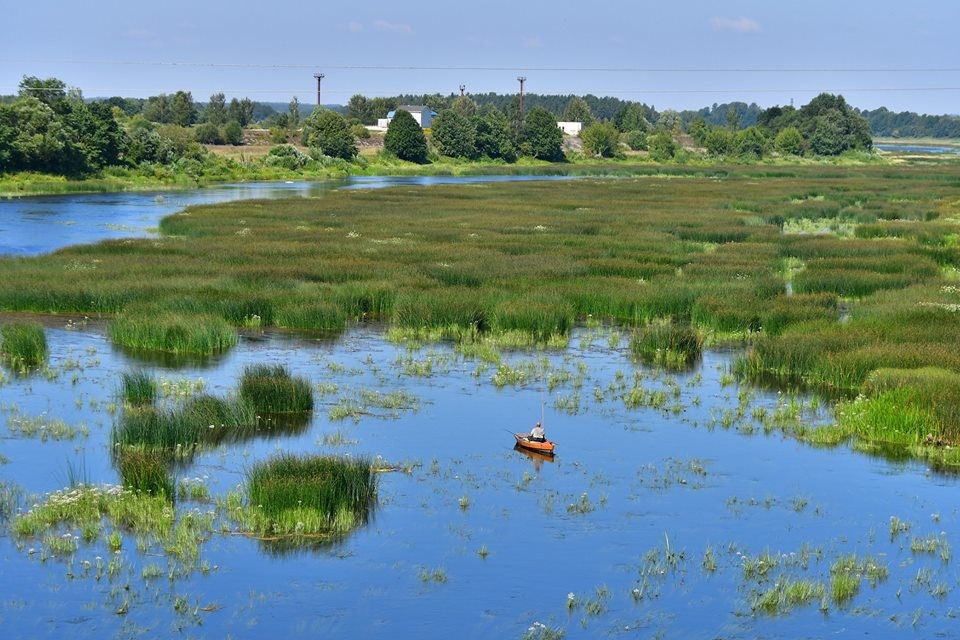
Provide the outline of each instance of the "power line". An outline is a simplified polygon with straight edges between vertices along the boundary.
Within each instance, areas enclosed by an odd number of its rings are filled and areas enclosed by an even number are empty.
[[[51,64],[190,67],[283,69],[312,69],[319,68],[343,70],[422,71],[453,71],[554,72],[605,72],[618,73],[625,72],[648,73],[938,73],[960,72],[960,67],[863,67],[859,68],[799,67],[634,67],[627,66],[585,67],[530,67],[508,66],[428,66],[406,65],[340,65],[321,63],[256,63],[234,62],[229,63],[186,61],[112,60],[50,60],[28,59],[0,59],[0,63],[11,64]]]

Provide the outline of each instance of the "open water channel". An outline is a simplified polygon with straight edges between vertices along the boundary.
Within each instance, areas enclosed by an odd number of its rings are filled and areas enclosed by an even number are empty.
[[[413,346],[390,343],[382,326],[368,325],[325,337],[249,331],[229,353],[205,360],[170,362],[114,348],[98,320],[47,318],[48,370],[25,377],[5,372],[0,389],[0,482],[21,494],[11,513],[0,510],[0,637],[385,637],[546,638],[561,630],[567,638],[628,637],[706,638],[949,637],[955,635],[960,572],[950,550],[960,519],[958,481],[915,462],[894,462],[841,448],[817,449],[783,436],[779,427],[798,419],[814,425],[830,420],[831,406],[813,396],[739,386],[728,372],[738,353],[710,350],[692,371],[670,374],[635,364],[630,360],[626,334],[613,327],[579,327],[562,351],[504,352],[500,366],[460,355],[448,344]],[[81,539],[76,552],[64,558],[42,553],[43,540],[16,537],[9,526],[17,509],[25,510],[78,475],[88,483],[118,483],[108,444],[121,372],[144,368],[160,380],[169,398],[198,390],[223,396],[236,388],[243,367],[252,363],[283,364],[313,383],[318,403],[310,422],[289,431],[218,446],[176,470],[178,478],[204,485],[213,499],[178,500],[176,511],[218,511],[214,500],[242,483],[245,469],[279,451],[376,456],[399,470],[382,474],[374,518],[340,542],[312,548],[284,548],[243,535],[220,513],[195,571],[169,577],[165,555],[139,551],[134,537],[126,536],[118,553]],[[887,569],[861,578],[856,596],[842,603],[831,600],[831,566],[849,553]],[[762,593],[800,579],[824,584],[825,595],[770,613],[756,607]],[[510,431],[528,430],[542,413],[558,453],[552,462],[515,451]],[[403,408],[371,408],[340,420],[337,409],[370,393],[404,392]],[[99,211],[86,200],[139,199],[151,206],[152,195],[64,196],[64,206]],[[116,573],[97,578],[97,562],[116,564]],[[311,186],[256,187],[300,194]],[[200,195],[165,194],[181,205]],[[57,424],[74,428],[59,440],[52,435]],[[58,199],[44,198],[54,221]],[[74,210],[68,217],[86,225],[90,219]]]

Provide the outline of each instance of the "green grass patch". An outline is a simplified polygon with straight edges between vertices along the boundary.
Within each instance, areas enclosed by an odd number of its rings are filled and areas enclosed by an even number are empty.
[[[117,457],[117,465],[123,487],[132,491],[151,495],[164,496],[171,500],[175,496],[174,487],[169,471],[170,457],[167,453],[159,450],[128,447],[122,450]]]
[[[121,387],[120,394],[124,401],[128,404],[135,407],[153,405],[158,393],[157,383],[147,371],[139,371],[125,372],[121,374]]]
[[[311,385],[306,379],[292,376],[285,366],[251,365],[244,369],[240,383],[239,396],[249,402],[258,414],[295,413],[312,411],[314,402]]]
[[[655,324],[642,329],[632,336],[630,342],[631,352],[643,362],[671,369],[683,369],[696,362],[702,354],[703,338],[697,330],[689,326],[679,326],[671,324]]]
[[[110,326],[110,334],[114,343],[136,349],[164,351],[179,354],[196,354],[207,355],[222,352],[235,345],[237,341],[237,331],[223,318],[208,314],[192,314],[158,310],[150,311],[136,310],[119,315]]]
[[[25,323],[15,322],[3,325],[0,329],[0,359],[8,366],[14,369],[27,369],[41,365],[46,361],[48,350],[45,334],[43,327],[36,323]]]
[[[246,487],[249,508],[245,522],[256,532],[262,534],[340,536],[366,522],[373,508],[377,493],[377,479],[371,468],[371,460],[364,458],[342,458],[327,456],[300,456],[282,454],[256,464],[247,472]]]

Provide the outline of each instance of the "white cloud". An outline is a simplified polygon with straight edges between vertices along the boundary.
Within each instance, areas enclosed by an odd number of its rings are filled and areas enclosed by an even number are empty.
[[[745,17],[741,17],[734,19],[728,18],[714,17],[709,21],[715,31],[732,31],[740,33],[748,33],[761,31],[761,25],[756,21],[750,18]]]
[[[392,23],[381,19],[374,22],[373,26],[377,31],[398,33],[411,34],[413,33],[413,29],[409,25],[397,23]]]
[[[347,25],[347,30],[354,33],[363,31],[364,29],[363,24],[357,21],[350,21]]]
[[[523,39],[523,47],[530,49],[538,49],[543,46],[543,42],[541,38],[534,36],[528,36]]]

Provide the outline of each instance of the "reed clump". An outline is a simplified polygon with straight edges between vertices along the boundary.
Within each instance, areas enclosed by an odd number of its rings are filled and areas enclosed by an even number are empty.
[[[247,523],[254,531],[264,534],[342,536],[357,526],[366,522],[372,512],[377,493],[377,480],[369,459],[326,456],[298,456],[290,454],[280,454],[266,461],[255,464],[247,473],[246,486],[248,506]]]
[[[0,358],[8,366],[15,369],[26,369],[41,365],[46,361],[48,350],[44,329],[41,324],[14,322],[0,326]]]
[[[117,457],[117,467],[120,475],[122,486],[126,489],[140,493],[167,497],[172,500],[175,496],[174,485],[169,472],[170,456],[166,452],[152,449],[129,447],[122,450]]]
[[[655,324],[640,330],[631,337],[630,344],[631,352],[638,358],[645,363],[672,369],[680,369],[690,366],[701,357],[703,345],[703,337],[696,329],[690,326],[667,324]]]
[[[196,314],[159,310],[135,310],[120,314],[111,325],[110,331],[113,342],[136,349],[164,351],[179,354],[195,354],[208,355],[225,351],[237,343],[237,333],[234,327],[221,317],[204,313]]]
[[[312,411],[314,404],[311,384],[305,378],[292,376],[288,368],[280,365],[252,365],[245,368],[241,377],[239,393],[241,398],[248,402],[258,414],[299,413]]]
[[[128,372],[121,373],[121,389],[120,394],[125,403],[135,407],[148,406],[153,405],[156,399],[158,390],[156,382],[148,372],[141,370]]]

